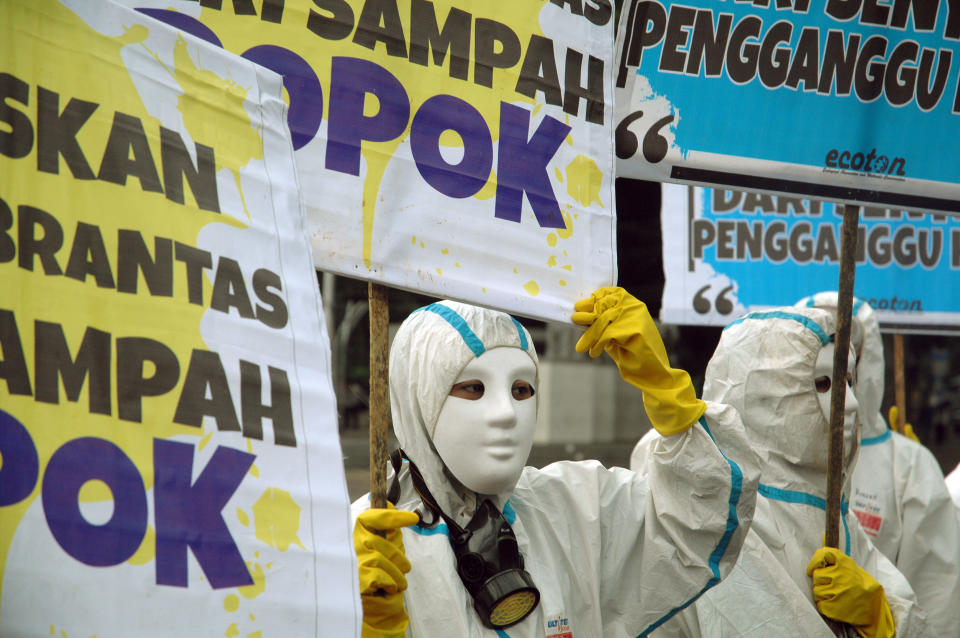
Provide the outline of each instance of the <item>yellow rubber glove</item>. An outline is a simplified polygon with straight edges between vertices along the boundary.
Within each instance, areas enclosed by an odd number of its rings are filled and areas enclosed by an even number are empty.
[[[814,600],[820,613],[831,619],[849,624],[864,638],[892,638],[896,635],[893,617],[882,586],[868,573],[857,565],[854,560],[836,548],[822,547],[816,551],[807,567],[807,574],[812,577]]]
[[[618,366],[622,378],[643,391],[644,406],[652,424],[659,433],[665,436],[685,431],[697,421],[706,409],[706,404],[697,397],[689,375],[685,371],[671,368],[660,334],[644,303],[617,286],[597,289],[589,298],[577,302],[571,318],[575,324],[589,326],[576,345],[577,353],[587,352],[594,358],[605,350]]]
[[[908,438],[918,443],[921,442],[913,430],[912,425],[908,423],[904,423],[901,432],[899,418],[899,411],[897,405],[892,405],[889,410],[888,417],[888,421],[890,428],[896,432],[899,432]]]
[[[360,590],[363,609],[362,638],[398,638],[405,635],[409,619],[403,604],[403,592],[408,586],[404,575],[412,568],[404,553],[401,528],[418,523],[419,518],[417,513],[395,509],[388,502],[388,508],[366,510],[358,516],[353,533],[354,545],[359,567]],[[386,534],[382,537],[374,532],[378,531]]]

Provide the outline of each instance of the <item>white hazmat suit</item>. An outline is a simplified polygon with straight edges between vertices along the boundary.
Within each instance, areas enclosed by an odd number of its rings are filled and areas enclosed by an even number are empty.
[[[860,450],[851,482],[850,507],[875,546],[891,560],[910,582],[933,633],[942,636],[960,636],[960,526],[938,462],[926,447],[890,429],[881,412],[884,390],[884,351],[877,316],[868,303],[854,298],[853,315],[861,327],[862,343],[857,347],[858,357],[855,385],[862,423]],[[798,302],[799,306],[821,308],[836,313],[837,292],[822,292]]]
[[[646,635],[718,582],[732,568],[755,507],[756,462],[736,413],[724,406],[708,405],[706,414],[691,428],[661,440],[647,476],[640,476],[623,468],[606,468],[596,461],[558,462],[539,469],[525,466],[513,489],[490,497],[513,528],[527,570],[540,592],[539,606],[521,622],[505,629],[489,629],[481,623],[470,596],[457,574],[447,524],[430,522],[402,529],[405,553],[411,564],[403,599],[409,618],[408,636],[416,637],[585,638],[616,638]],[[530,334],[508,314],[446,301],[412,313],[397,331],[390,355],[390,383],[393,426],[401,448],[419,470],[429,491],[446,514],[465,527],[477,509],[480,496],[465,488],[446,469],[432,442],[434,427],[451,387],[467,364],[491,348],[521,348],[538,365]],[[400,467],[397,509],[427,511],[413,484],[409,461]],[[366,495],[353,503],[354,516],[370,506]]]
[[[696,604],[669,622],[655,636],[812,636],[828,637],[833,635],[818,613],[813,601],[811,580],[805,571],[813,553],[824,544],[828,425],[814,387],[814,370],[819,353],[831,340],[836,325],[833,315],[820,309],[786,308],[765,312],[752,313],[731,323],[725,330],[705,372],[704,399],[732,406],[741,416],[750,439],[761,458],[761,481],[755,518],[736,565],[729,578],[703,596]],[[899,638],[929,635],[925,618],[906,579],[871,543],[843,498],[840,548],[883,585]],[[647,472],[656,453],[653,448],[658,437],[648,432],[632,452],[631,469]],[[855,427],[845,435],[846,478],[855,464],[859,437]]]

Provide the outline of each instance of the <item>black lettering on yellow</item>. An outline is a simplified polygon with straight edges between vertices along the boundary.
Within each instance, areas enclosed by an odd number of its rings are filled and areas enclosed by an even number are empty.
[[[0,378],[6,381],[7,390],[10,395],[31,395],[32,391],[25,357],[14,313],[10,310],[0,309],[0,363]]]
[[[66,269],[65,276],[81,281],[85,281],[88,275],[92,275],[98,287],[105,288],[115,288],[112,270],[101,233],[99,227],[78,221]]]
[[[128,176],[133,176],[139,179],[142,191],[163,192],[163,190],[157,170],[142,123],[139,118],[115,111],[114,119],[107,142],[98,175],[98,179],[125,186]]]
[[[475,20],[474,71],[474,83],[491,88],[493,84],[493,68],[509,68],[515,65],[520,59],[521,47],[519,39],[514,31],[507,25],[494,20],[479,18]]]
[[[180,366],[175,354],[169,347],[155,340],[141,337],[130,337],[116,339],[116,351],[117,355],[116,370],[118,417],[124,420],[136,422],[142,422],[142,398],[148,396],[159,396],[173,389],[179,378]],[[145,365],[148,361],[152,364],[153,374],[145,376]]]
[[[39,257],[46,275],[59,275],[63,273],[55,255],[63,245],[63,230],[58,220],[52,215],[40,209],[21,204],[18,208],[18,266],[26,270],[33,271],[34,267],[34,256]],[[37,235],[37,230],[42,230],[42,234]]]
[[[110,370],[111,366],[111,334],[87,326],[75,359],[72,357],[61,325],[37,320],[35,324],[35,400],[58,405],[61,378],[68,401],[77,402],[85,382],[89,377],[88,396],[89,412],[97,414],[111,414]]]
[[[409,61],[426,67],[428,63],[428,49],[433,51],[433,65],[442,67],[448,51],[450,55],[449,76],[463,80],[468,80],[471,36],[471,14],[452,6],[442,28],[439,28],[433,3],[426,0],[413,0],[411,8],[411,25]]]
[[[75,179],[94,179],[94,175],[76,138],[79,131],[99,105],[72,97],[61,113],[59,109],[59,94],[38,86],[37,127],[37,166],[38,170],[55,174],[59,174],[59,159],[61,154]]]
[[[178,204],[184,204],[183,179],[185,177],[191,189],[199,209],[220,213],[216,182],[216,168],[214,148],[199,143],[195,143],[197,166],[194,165],[182,139],[177,132],[160,127],[161,149],[161,161],[166,198]]]
[[[359,17],[353,40],[355,44],[374,50],[377,42],[384,42],[387,54],[393,57],[407,57],[406,40],[400,18],[396,0],[367,0],[364,4]]]
[[[8,204],[0,197],[0,263],[6,263],[12,261],[16,255],[17,249],[16,245],[10,232],[13,226],[13,216],[12,211]]]
[[[26,157],[33,148],[33,126],[27,114],[11,106],[8,101],[18,102],[25,106],[29,106],[29,84],[12,75],[7,73],[0,73],[0,121],[10,128],[9,132],[0,129],[0,154],[16,159]]]
[[[340,40],[348,37],[353,30],[354,22],[354,15],[352,7],[344,0],[313,0],[314,4],[331,15],[326,15],[311,9],[308,16],[307,27],[312,33],[329,40]]]
[[[154,237],[154,256],[152,257],[140,233],[135,230],[119,229],[118,234],[117,279],[117,291],[136,295],[138,288],[138,272],[142,274],[151,296],[173,297],[173,243],[170,238]]]
[[[214,352],[198,349],[194,349],[192,353],[173,421],[188,426],[201,427],[204,416],[212,416],[217,424],[217,429],[221,431],[239,431],[240,427],[234,406],[226,374],[219,355]]]
[[[209,252],[177,241],[175,247],[175,260],[185,263],[188,292],[188,302],[197,305],[203,305],[203,269],[212,269],[212,257]]]

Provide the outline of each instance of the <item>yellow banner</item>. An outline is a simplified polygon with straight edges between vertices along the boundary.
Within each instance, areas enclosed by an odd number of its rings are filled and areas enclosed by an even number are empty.
[[[135,12],[109,3],[8,0],[0,4],[0,458],[0,635],[116,636],[225,635],[320,635],[317,588],[329,586],[338,611],[322,621],[343,636],[355,631],[355,571],[329,371],[329,354],[303,222],[279,76]],[[301,611],[293,623],[280,601]],[[311,434],[304,428],[304,414],[311,414]]]

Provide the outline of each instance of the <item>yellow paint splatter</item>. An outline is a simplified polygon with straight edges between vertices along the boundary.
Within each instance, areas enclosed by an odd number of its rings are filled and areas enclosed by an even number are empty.
[[[417,241],[415,234],[413,237],[412,235],[412,245],[416,245]]]
[[[272,562],[268,562],[267,564],[266,562],[266,566],[268,570],[272,569]]]
[[[441,250],[441,253],[444,255],[450,254],[448,253],[450,252],[448,248],[445,248]]]
[[[236,623],[231,623],[227,629],[225,633],[226,638],[233,638],[239,635],[239,630]]]
[[[250,117],[244,107],[248,90],[231,80],[225,79],[212,72],[199,69],[193,62],[189,55],[186,41],[179,35],[174,51],[175,78],[185,93],[178,99],[178,109],[182,115],[185,127],[193,140],[210,140],[209,130],[211,126],[208,117],[209,104],[216,104],[225,118],[250,122]],[[230,127],[230,144],[219,148],[230,148],[229,153],[219,153],[216,157],[218,164],[224,166],[233,173],[245,212],[249,215],[242,192],[240,169],[251,161],[261,159],[263,155],[263,146],[259,128],[251,125],[246,128]]]
[[[61,634],[62,638],[67,638],[67,634],[65,630],[61,630]]]
[[[487,291],[485,287],[481,287],[483,288],[481,289],[483,293],[486,293]]]
[[[547,261],[547,263],[548,267],[552,267],[556,266],[557,262],[556,257],[554,256],[550,256]]]
[[[422,249],[425,248],[425,243],[422,241],[420,241],[420,246]]]
[[[565,138],[565,142],[570,146],[574,146],[574,141],[571,135],[567,134],[569,135]]]
[[[563,174],[558,167],[554,169],[555,173],[555,176],[558,182],[563,182]]]
[[[235,594],[230,594],[225,597],[223,604],[225,610],[232,613],[237,611],[239,608],[239,597]]]
[[[260,473],[258,468],[255,464],[251,464],[251,465],[248,471],[251,475],[258,478],[260,477]]]
[[[455,262],[455,267],[460,269],[461,265],[459,262]]]
[[[438,275],[442,276],[442,269],[440,268],[436,268],[436,271]]]
[[[256,537],[265,543],[282,551],[286,551],[291,544],[296,544],[302,549],[306,549],[298,537],[301,507],[295,502],[288,491],[269,487],[252,507],[255,523]]]
[[[515,268],[513,268],[513,272],[514,274],[518,274],[518,270],[515,266]]]
[[[556,246],[557,242],[557,235],[552,232],[547,235],[547,241],[548,245],[552,247]]]
[[[532,296],[537,296],[540,291],[539,286],[536,281],[532,280],[523,285],[524,289]]]
[[[568,271],[572,271],[573,267],[573,266],[569,264],[561,266],[563,269]]]
[[[585,207],[595,201],[603,207],[603,202],[598,198],[602,184],[603,174],[594,160],[580,154],[566,167],[567,179],[567,193]]]
[[[567,250],[563,250],[563,253],[564,257],[568,257],[568,255]]]
[[[254,556],[259,559],[260,555],[259,551],[255,551]]]
[[[50,635],[55,635],[55,629],[54,625],[51,625],[50,628]]]
[[[253,451],[252,440],[249,438],[246,439],[246,444],[248,453],[253,454]]]
[[[255,631],[248,634],[247,638],[261,638],[262,634],[262,632],[258,630],[259,631]]]
[[[156,539],[154,527],[148,525],[142,542],[137,550],[127,561],[129,563],[133,565],[143,565],[148,563],[155,559]]]
[[[253,579],[254,583],[248,586],[238,587],[238,592],[246,598],[251,599],[262,594],[265,590],[265,576],[263,570],[259,564],[247,562],[247,566]]]
[[[560,286],[564,286],[564,288],[567,284],[565,280],[559,280],[559,282],[558,282]]]
[[[250,612],[249,617],[251,621],[255,621],[256,619],[254,614]]]
[[[237,510],[237,517],[239,521],[243,526],[248,527],[250,522],[248,516],[244,510],[238,507]]]
[[[561,213],[565,224],[564,228],[557,229],[557,234],[560,239],[569,239],[573,233],[573,221],[568,212],[562,211]]]
[[[198,444],[198,449],[203,450],[212,438],[213,430],[202,437]]]
[[[112,491],[106,483],[99,479],[90,479],[83,484],[78,494],[78,500],[81,502],[94,502],[113,501],[113,496]]]

